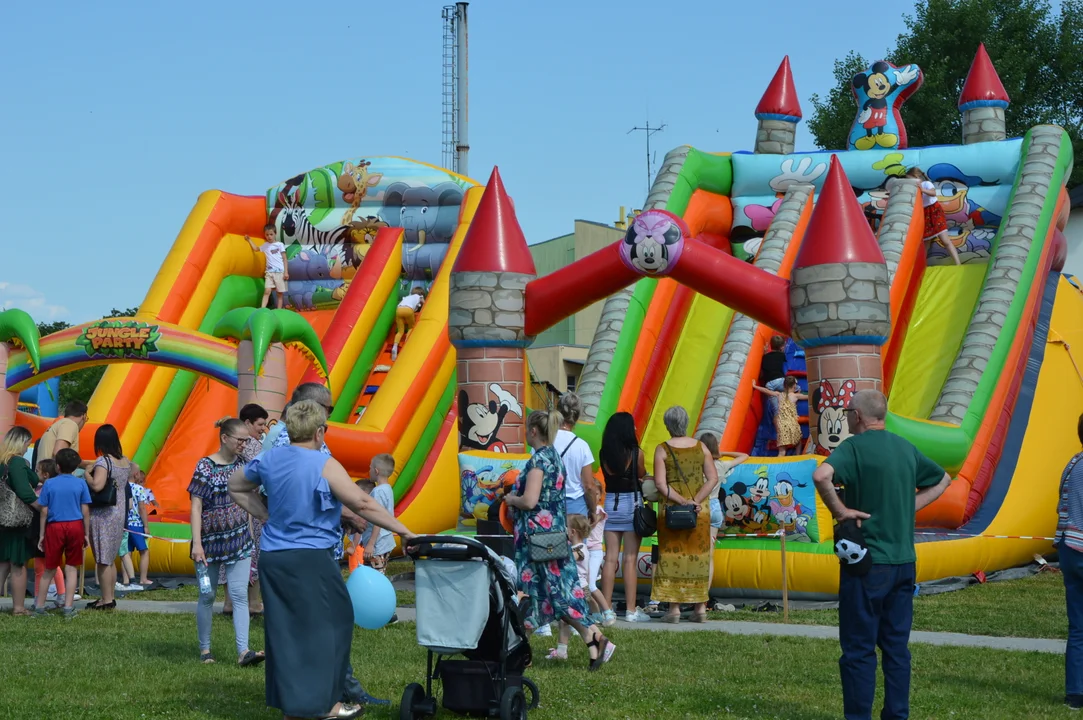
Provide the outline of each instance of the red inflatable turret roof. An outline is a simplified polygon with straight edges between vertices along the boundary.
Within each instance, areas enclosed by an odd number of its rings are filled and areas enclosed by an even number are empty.
[[[966,110],[978,107],[1007,107],[1010,100],[994,67],[983,43],[979,47],[973,60],[958,101],[959,109]]]
[[[835,263],[885,263],[877,240],[873,233],[837,156],[833,155],[830,162],[830,168],[808,224],[794,267],[798,268]]]
[[[498,168],[494,168],[453,267],[453,272],[508,272],[536,274],[535,266],[522,230],[516,218],[512,203],[506,192]]]
[[[756,118],[762,120],[768,119],[795,122],[801,119],[802,114],[792,75],[788,54],[784,58],[761,99],[755,109]]]

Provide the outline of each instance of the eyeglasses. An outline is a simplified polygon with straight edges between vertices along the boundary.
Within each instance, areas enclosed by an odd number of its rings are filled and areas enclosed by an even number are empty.
[[[334,410],[333,406],[327,405],[323,405],[324,408],[328,414],[329,416],[333,411]]]
[[[228,435],[224,437],[226,437],[230,439],[235,441],[242,442],[246,441],[249,438],[245,437],[240,437]]]

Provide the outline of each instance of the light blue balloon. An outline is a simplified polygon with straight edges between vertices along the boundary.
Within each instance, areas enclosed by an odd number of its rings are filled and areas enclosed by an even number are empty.
[[[355,623],[361,628],[373,630],[382,628],[390,621],[396,610],[397,596],[391,581],[384,575],[368,566],[361,565],[351,573],[346,583],[353,607]]]

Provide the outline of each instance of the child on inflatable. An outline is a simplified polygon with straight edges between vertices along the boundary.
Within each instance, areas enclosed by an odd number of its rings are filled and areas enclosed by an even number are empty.
[[[948,234],[947,221],[943,210],[938,201],[936,187],[919,167],[914,166],[907,171],[906,176],[919,181],[919,187],[922,197],[924,216],[924,226],[923,241],[928,242],[935,239],[947,250],[956,265],[961,264],[958,253]]]

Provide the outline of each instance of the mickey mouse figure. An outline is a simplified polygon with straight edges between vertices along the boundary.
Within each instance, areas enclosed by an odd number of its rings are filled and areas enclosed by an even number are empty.
[[[884,61],[877,61],[865,72],[854,75],[851,82],[855,97],[859,99],[860,108],[851,137],[852,147],[857,150],[869,150],[877,146],[884,148],[896,148],[905,147],[905,132],[896,114],[900,133],[885,132],[889,121],[889,105],[901,105],[921,84],[921,71],[915,64],[899,69]],[[853,134],[859,127],[864,129],[864,136],[854,139]],[[894,75],[894,83],[889,76]]]

